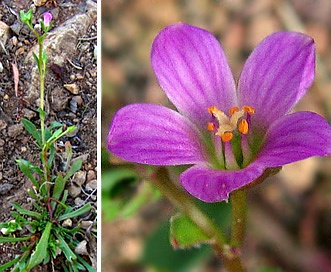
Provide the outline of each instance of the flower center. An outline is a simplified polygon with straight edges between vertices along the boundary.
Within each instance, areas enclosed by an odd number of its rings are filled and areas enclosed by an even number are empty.
[[[248,144],[248,140],[246,136],[250,130],[251,115],[255,113],[254,108],[249,106],[243,106],[241,110],[237,107],[231,108],[228,115],[215,106],[210,106],[207,111],[211,114],[211,121],[207,123],[207,130],[212,132],[221,139],[221,146],[217,145],[217,141],[214,143],[216,150],[222,150],[222,152],[218,152],[215,154],[217,159],[221,164],[216,163],[219,167],[227,169],[237,169],[245,167],[251,159],[251,152]]]
[[[253,107],[247,106],[243,106],[241,111],[238,107],[232,107],[229,111],[229,116],[215,106],[213,106],[208,108],[208,112],[213,116],[213,120],[207,124],[207,130],[212,131],[216,131],[215,135],[220,136],[223,142],[227,142],[232,140],[234,132],[237,131],[241,134],[246,135],[249,130],[249,126],[248,122],[250,115],[256,113]]]

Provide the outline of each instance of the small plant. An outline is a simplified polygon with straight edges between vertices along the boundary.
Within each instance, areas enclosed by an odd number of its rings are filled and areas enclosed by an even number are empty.
[[[68,192],[65,188],[66,182],[82,167],[82,160],[72,161],[72,147],[68,141],[65,146],[66,160],[65,170],[54,175],[54,160],[56,152],[55,145],[57,140],[76,129],[75,125],[65,128],[60,122],[53,122],[47,127],[45,123],[44,96],[47,57],[43,45],[47,32],[52,28],[52,17],[51,13],[45,13],[42,21],[40,21],[42,35],[32,26],[32,9],[27,12],[21,11],[20,15],[21,21],[25,23],[37,38],[39,49],[38,54],[32,53],[38,68],[40,83],[40,104],[38,109],[40,121],[40,130],[30,121],[23,118],[21,120],[25,128],[33,137],[36,145],[40,151],[41,166],[34,165],[23,159],[18,159],[17,163],[21,171],[31,180],[33,187],[27,191],[33,200],[33,210],[26,209],[16,202],[11,203],[15,210],[12,214],[13,220],[0,224],[1,234],[0,243],[20,243],[23,254],[0,266],[0,271],[10,268],[12,272],[19,271],[29,271],[34,267],[42,263],[46,264],[64,256],[65,261],[61,261],[64,271],[95,271],[91,265],[83,258],[74,252],[79,242],[76,237],[78,233],[84,236],[88,231],[95,235],[95,226],[83,227],[80,223],[73,226],[71,219],[82,215],[90,211],[91,206],[89,202],[77,209],[66,204]],[[16,237],[19,231],[22,234]]]

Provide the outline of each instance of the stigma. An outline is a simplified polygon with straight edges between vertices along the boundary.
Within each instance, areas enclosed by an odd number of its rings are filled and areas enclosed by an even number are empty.
[[[215,131],[215,135],[220,137],[223,142],[227,142],[231,141],[234,136],[234,134],[239,133],[245,135],[249,133],[249,125],[250,115],[254,114],[255,112],[254,108],[249,106],[244,105],[241,110],[237,107],[232,107],[229,111],[228,115],[219,109],[215,106],[208,107],[208,112],[213,116],[212,121],[207,123],[207,130],[211,131]]]

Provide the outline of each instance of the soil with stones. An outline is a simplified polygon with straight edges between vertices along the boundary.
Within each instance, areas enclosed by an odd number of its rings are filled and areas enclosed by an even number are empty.
[[[96,0],[47,1],[41,6],[37,6],[28,0],[0,1],[0,25],[4,30],[3,35],[0,28],[0,178],[0,222],[5,222],[11,219],[11,207],[10,202],[16,201],[25,207],[30,208],[32,203],[26,190],[33,185],[20,171],[14,160],[21,158],[29,161],[34,164],[40,165],[39,152],[32,138],[25,130],[20,120],[23,116],[39,127],[38,106],[38,85],[32,80],[35,76],[34,63],[30,60],[32,51],[36,49],[36,39],[24,25],[19,20],[19,11],[33,9],[34,25],[43,17],[43,13],[47,11],[52,12],[54,25],[45,41],[51,43],[50,53],[46,50],[48,57],[48,69],[45,83],[46,117],[46,125],[53,121],[58,121],[66,126],[75,125],[78,129],[67,137],[59,140],[57,146],[55,173],[63,169],[64,143],[69,140],[73,148],[73,158],[83,158],[83,168],[66,184],[69,191],[68,205],[78,207],[90,201],[93,208],[84,218],[75,219],[74,225],[79,219],[92,224],[96,222],[96,208],[97,126],[97,75],[96,50],[97,43]],[[0,264],[6,263],[20,253],[20,249],[8,243],[0,245]],[[96,238],[82,237],[87,243],[87,251],[83,257],[92,265],[96,267]],[[54,263],[48,266],[38,266],[34,271],[61,271],[61,266]],[[69,37],[61,37],[61,42],[58,46],[57,36],[69,34],[64,32],[73,26],[78,27],[80,31],[72,31]],[[13,68],[17,67],[19,74],[18,88],[15,92]],[[84,24],[80,23],[79,19],[84,19]],[[63,60],[59,61],[62,54]],[[42,1],[33,1],[37,3]]]

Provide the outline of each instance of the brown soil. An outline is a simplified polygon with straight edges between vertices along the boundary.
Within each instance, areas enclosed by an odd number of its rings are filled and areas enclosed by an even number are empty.
[[[13,28],[17,25],[22,27],[18,34],[12,30],[8,41],[5,46],[6,52],[0,53],[0,61],[4,68],[0,75],[0,211],[0,223],[11,219],[11,201],[16,201],[26,207],[31,207],[31,201],[26,191],[31,187],[31,183],[20,171],[14,160],[21,158],[40,165],[39,152],[32,138],[24,129],[20,121],[22,117],[29,119],[39,128],[39,118],[37,113],[38,105],[35,101],[28,101],[27,96],[27,88],[31,83],[31,68],[24,61],[31,48],[36,44],[36,40],[20,22],[18,17],[20,10],[27,11],[31,6],[32,1],[26,0],[0,1],[0,20]],[[78,131],[69,137],[61,139],[58,143],[58,153],[56,157],[56,171],[61,171],[61,148],[66,141],[70,141],[73,148],[73,158],[82,157],[84,162],[81,170],[88,175],[86,183],[92,179],[96,179],[97,153],[97,87],[97,68],[96,61],[93,57],[95,47],[97,42],[96,37],[96,22],[91,21],[85,35],[77,38],[81,41],[72,50],[72,55],[68,56],[73,64],[68,61],[63,67],[57,67],[62,70],[58,74],[55,68],[50,69],[55,60],[48,59],[49,67],[45,84],[46,106],[47,115],[46,120],[47,125],[53,121],[58,121],[67,126],[74,125],[79,127]],[[58,1],[48,1],[45,6],[37,7],[33,18],[41,19],[44,12],[49,11],[53,14],[54,23],[53,29],[59,27],[62,23],[78,14],[83,13],[86,5],[86,0],[78,0]],[[68,203],[74,206],[76,198],[89,201],[93,207],[87,220],[96,221],[96,192],[87,192],[83,183],[80,194],[74,198],[69,196]],[[17,254],[21,253],[19,249],[10,244],[0,244],[1,265],[10,260]],[[15,95],[12,64],[16,65],[19,71],[19,86],[17,95]],[[67,83],[76,83],[80,88],[79,93],[75,95],[65,90],[63,85]],[[40,266],[37,271],[61,271],[55,264],[56,267]],[[65,98],[51,93],[55,89],[63,90]],[[61,103],[65,100],[65,105],[59,109],[54,106],[56,102]],[[81,78],[77,80],[76,74],[81,74]],[[96,252],[96,244],[91,244]],[[82,67],[79,71],[75,66]],[[75,181],[71,180],[68,186]]]

